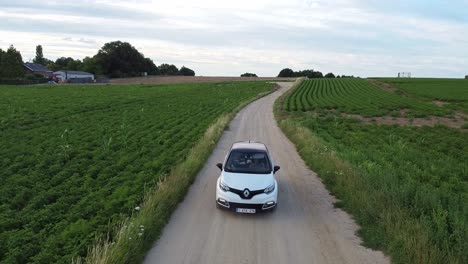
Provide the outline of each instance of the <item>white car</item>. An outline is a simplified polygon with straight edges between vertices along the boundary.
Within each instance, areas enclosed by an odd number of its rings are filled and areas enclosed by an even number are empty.
[[[274,175],[281,167],[275,166],[269,154],[267,147],[261,143],[247,141],[249,142],[236,142],[232,146],[224,161],[224,165],[218,162],[217,166],[221,171],[216,186],[216,203],[218,208],[223,208],[232,210],[241,213],[255,213],[263,211],[272,211],[277,207],[278,185]]]

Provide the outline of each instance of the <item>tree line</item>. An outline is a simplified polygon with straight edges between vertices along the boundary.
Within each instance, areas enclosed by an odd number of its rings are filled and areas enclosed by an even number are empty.
[[[184,66],[179,69],[174,64],[162,64],[158,67],[151,59],[146,57],[128,42],[115,41],[107,43],[92,57],[86,57],[82,60],[69,57],[61,57],[53,61],[44,57],[43,53],[43,49],[41,45],[36,46],[36,55],[32,63],[42,64],[52,71],[64,70],[89,72],[99,76],[107,76],[113,78],[117,78],[141,76],[145,72],[149,75],[172,75],[195,76],[195,71]],[[20,52],[11,45],[8,50],[4,51],[0,48],[0,78],[20,78],[24,77],[23,60]]]
[[[292,69],[288,68],[284,68],[279,72],[278,77],[297,77],[318,78],[354,78],[354,76],[353,75],[349,76],[345,75],[336,75],[331,72],[324,75],[323,74],[322,72],[313,70],[314,69],[309,69],[298,71],[293,71]]]

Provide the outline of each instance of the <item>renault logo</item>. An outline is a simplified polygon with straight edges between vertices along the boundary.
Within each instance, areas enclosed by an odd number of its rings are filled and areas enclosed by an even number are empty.
[[[245,195],[243,196],[247,198],[250,194],[249,190],[247,189],[245,189],[243,193]]]

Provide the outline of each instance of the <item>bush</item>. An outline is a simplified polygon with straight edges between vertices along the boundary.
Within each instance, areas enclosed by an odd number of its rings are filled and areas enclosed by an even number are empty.
[[[175,65],[171,64],[172,65],[166,64],[162,64],[158,67],[161,75],[179,75],[179,70]]]
[[[239,75],[242,77],[259,77],[254,73],[250,73],[246,72],[246,73]]]
[[[181,66],[183,67],[179,70],[179,74],[183,76],[195,76],[195,72],[192,70],[184,66]]]
[[[295,77],[295,74],[293,70],[289,68],[284,68],[286,69],[281,70],[279,74],[278,73],[278,77]]]

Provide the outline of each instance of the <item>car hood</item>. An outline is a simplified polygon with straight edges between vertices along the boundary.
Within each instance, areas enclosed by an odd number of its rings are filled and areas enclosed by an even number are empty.
[[[223,171],[222,178],[223,182],[231,188],[234,188],[240,190],[248,189],[251,190],[259,190],[264,189],[274,183],[274,179],[273,174],[254,174],[232,173]]]

